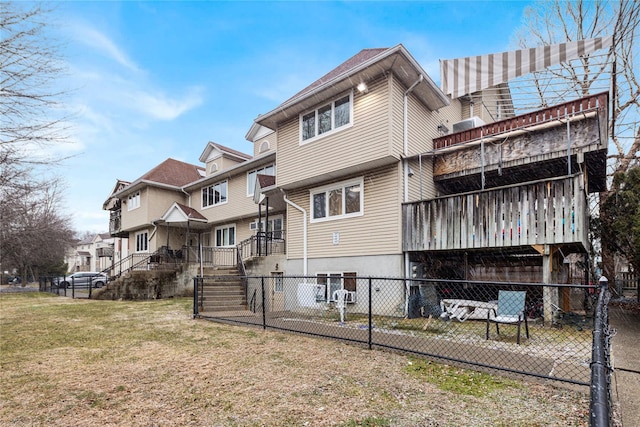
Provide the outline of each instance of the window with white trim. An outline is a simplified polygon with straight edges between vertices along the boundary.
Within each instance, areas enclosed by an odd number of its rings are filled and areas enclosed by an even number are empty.
[[[128,196],[127,203],[127,210],[130,211],[132,210],[140,207],[140,193],[139,191],[137,192],[132,194]]]
[[[363,191],[364,187],[362,178],[333,184],[310,190],[311,216],[311,222],[331,220],[363,215],[364,202]]]
[[[300,115],[300,139],[301,143],[305,143],[317,138],[325,135],[352,124],[353,108],[353,93],[335,100],[315,110]]]
[[[135,250],[135,252],[148,252],[148,233],[149,232],[146,231],[142,232],[136,233],[135,238],[136,245]]]
[[[230,226],[217,227],[215,230],[215,243],[214,241],[216,247],[227,247],[235,245],[236,225],[228,225]]]
[[[228,194],[228,181],[224,181],[202,188],[202,206],[203,208],[211,206],[219,205],[227,202]]]
[[[334,292],[339,289],[344,289],[351,292],[356,292],[357,272],[324,272],[320,273],[316,273],[316,283],[319,285],[316,292],[316,302],[327,301],[331,302],[335,301],[333,297]]]
[[[253,196],[254,194],[256,182],[256,177],[258,174],[265,175],[275,176],[276,171],[275,170],[275,164],[271,164],[249,172],[247,172],[247,196]]]

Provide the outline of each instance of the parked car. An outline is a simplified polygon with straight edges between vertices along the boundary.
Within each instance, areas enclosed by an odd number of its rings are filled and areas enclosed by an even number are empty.
[[[16,285],[21,283],[21,278],[18,276],[9,276],[6,281],[7,285],[8,284]]]
[[[89,284],[95,288],[99,288],[103,286],[108,282],[108,278],[104,273],[96,272],[77,272],[67,276],[59,277],[53,279],[53,283],[64,288],[70,288],[73,286],[76,288],[89,288]]]

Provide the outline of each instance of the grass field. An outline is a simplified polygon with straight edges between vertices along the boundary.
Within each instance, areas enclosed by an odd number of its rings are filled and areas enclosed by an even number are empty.
[[[0,294],[0,426],[125,426],[171,426],[175,425],[218,426],[561,426],[588,424],[588,396],[583,393],[532,382],[523,382],[429,362],[423,359],[388,352],[374,351],[333,341],[191,319],[191,299],[173,299],[142,302],[75,300],[38,293]]]

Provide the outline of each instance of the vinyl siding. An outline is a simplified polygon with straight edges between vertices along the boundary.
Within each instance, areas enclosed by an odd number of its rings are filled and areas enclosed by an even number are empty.
[[[254,202],[252,197],[247,197],[247,173],[243,172],[230,177],[226,176],[221,176],[219,180],[212,181],[201,187],[196,188],[191,194],[191,206],[199,211],[211,224],[217,224],[225,221],[244,217],[257,215],[258,207]],[[202,188],[227,180],[228,184],[227,202],[223,204],[204,208],[202,206]]]
[[[409,192],[408,201],[414,201],[434,198],[437,194],[433,178],[433,163],[431,157],[423,157],[421,163],[419,159],[413,159],[409,161],[409,166],[414,174],[408,178],[409,182]]]
[[[361,94],[354,90],[353,103],[353,126],[343,129],[319,139],[300,145],[299,126],[299,117],[295,117],[279,126],[278,133],[278,147],[277,162],[280,166],[278,172],[278,186],[286,187],[299,181],[350,168],[366,162],[388,158],[393,155],[389,147],[389,122],[388,105],[389,85],[386,78],[370,83],[368,92]]]
[[[152,187],[146,187],[140,190],[140,207],[130,211],[127,210],[127,206],[123,204],[122,215],[122,230],[133,230],[148,225],[154,220],[159,219],[174,202],[186,203],[186,197],[182,192]]]
[[[391,116],[390,131],[390,136],[391,150],[399,156],[404,153],[404,93],[407,89],[397,80],[392,77],[390,79],[390,93],[391,95],[389,99]]]
[[[401,172],[400,163],[365,173],[364,178],[364,215],[355,217],[315,223],[310,223],[310,190],[316,187],[299,189],[288,194],[290,200],[307,210],[308,244],[308,258],[394,254],[401,254]],[[288,206],[287,239],[288,244],[287,255],[289,259],[301,258],[303,254],[303,236],[302,213]],[[339,232],[339,244],[333,245],[333,235]],[[332,183],[326,181],[322,186]]]
[[[274,132],[264,137],[257,139],[254,143],[254,152],[253,156],[256,157],[263,154],[267,152],[272,152],[277,150],[277,132]],[[268,142],[269,146],[269,150],[260,152],[260,147],[264,142]]]
[[[445,124],[450,130],[452,123],[460,120],[461,108],[459,101],[455,100],[448,106],[435,111],[431,111],[414,97],[409,95],[407,103],[408,109],[408,155],[413,156],[431,151],[433,147],[433,139],[439,136],[438,125]],[[422,179],[420,179],[420,162],[417,158],[410,160],[409,164],[414,173],[409,179],[409,201],[418,200],[422,198],[432,198],[436,196],[436,191],[433,179],[433,162],[432,157],[422,157]],[[401,129],[400,136],[401,146],[396,149],[404,150],[404,126],[403,122],[404,98],[405,89],[396,83],[394,94],[394,112],[399,111],[399,113],[394,113],[394,123],[398,123]]]

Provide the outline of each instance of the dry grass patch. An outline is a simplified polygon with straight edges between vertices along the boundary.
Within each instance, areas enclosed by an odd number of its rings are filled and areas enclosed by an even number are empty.
[[[0,295],[0,402],[0,424],[9,426],[40,425],[54,426],[83,425],[306,426],[471,426],[502,425],[507,426],[588,425],[588,398],[586,394],[533,383],[526,383],[427,362],[423,359],[379,351],[373,351],[333,341],[190,319],[191,299],[179,299],[139,302],[76,300],[35,293]]]

